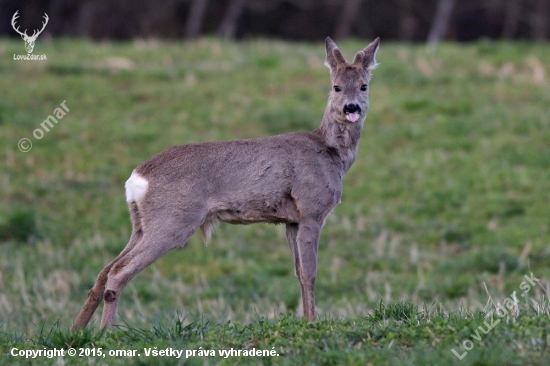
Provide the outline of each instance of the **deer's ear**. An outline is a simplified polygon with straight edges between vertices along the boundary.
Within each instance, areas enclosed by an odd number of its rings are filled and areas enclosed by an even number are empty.
[[[370,71],[377,67],[376,56],[381,39],[377,38],[363,50],[359,52],[363,54],[362,61],[363,67],[368,71]],[[358,60],[358,54],[355,59]]]
[[[339,66],[346,63],[345,59],[337,46],[331,38],[327,37],[325,41],[326,47],[326,56],[325,65],[331,69],[331,72],[336,70]]]

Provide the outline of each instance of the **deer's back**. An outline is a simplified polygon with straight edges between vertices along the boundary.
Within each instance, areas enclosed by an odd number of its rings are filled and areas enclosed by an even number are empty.
[[[327,205],[334,206],[340,197],[343,172],[339,157],[333,149],[327,147],[315,133],[290,133],[263,138],[209,142],[175,146],[147,160],[136,168],[136,172],[149,181],[150,189],[159,199],[165,196],[174,197],[174,191],[178,191],[183,204],[191,198],[204,200],[209,210],[218,212],[222,221],[241,223],[262,221],[275,222],[293,222],[299,210],[324,212]],[[300,207],[301,202],[305,205],[312,204],[320,207]]]

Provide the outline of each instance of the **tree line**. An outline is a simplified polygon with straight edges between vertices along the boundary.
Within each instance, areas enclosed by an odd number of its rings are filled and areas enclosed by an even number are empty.
[[[470,41],[482,38],[501,39],[526,39],[540,41],[550,39],[550,0],[201,0],[111,0],[107,1],[77,0],[0,0],[0,35],[18,36],[11,27],[11,18],[18,9],[21,16],[18,21],[22,29],[40,28],[43,14],[47,13],[50,19],[46,33],[52,36],[84,37],[99,40],[103,39],[124,40],[136,38],[165,38],[169,39],[192,38],[208,35],[237,39],[256,37],[273,37],[282,39],[315,41],[324,39],[328,35],[338,39],[350,37],[371,38],[378,36],[384,39],[419,42],[436,42],[440,40]]]

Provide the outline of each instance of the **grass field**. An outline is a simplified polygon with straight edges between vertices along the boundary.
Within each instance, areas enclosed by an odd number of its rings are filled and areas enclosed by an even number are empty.
[[[382,42],[370,91],[370,108],[356,162],[345,178],[342,202],[327,221],[321,236],[316,294],[319,322],[310,324],[299,319],[300,292],[282,225],[220,226],[207,248],[196,234],[182,250],[173,251],[139,274],[124,290],[119,308],[119,327],[108,333],[98,332],[100,308],[88,330],[73,335],[68,331],[99,271],[126,245],[131,229],[122,186],[134,167],[150,156],[176,144],[224,139],[259,137],[286,132],[314,130],[321,121],[330,87],[323,45],[258,40],[240,43],[206,39],[183,43],[134,42],[96,44],[73,40],[39,41],[33,53],[47,55],[48,61],[15,61],[12,55],[25,53],[22,41],[0,40],[0,274],[0,364],[51,364],[56,361],[43,357],[29,360],[11,355],[12,349],[27,350],[80,347],[139,351],[140,356],[66,357],[58,364],[184,364],[451,365],[545,365],[550,357],[550,95],[550,44],[480,42],[467,45],[442,44],[438,49]],[[145,356],[144,348],[215,351],[217,356],[182,358]],[[222,357],[218,350],[275,350],[279,357]],[[40,126],[64,101],[68,111],[52,128]],[[369,42],[350,41],[339,44],[349,60]],[[17,146],[22,137],[30,140],[33,149],[23,153]]]

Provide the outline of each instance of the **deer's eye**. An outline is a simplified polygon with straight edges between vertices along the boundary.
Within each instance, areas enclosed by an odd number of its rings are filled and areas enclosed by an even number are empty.
[[[340,86],[336,85],[332,88],[334,88],[335,92],[340,92],[342,90]]]
[[[367,85],[365,84],[363,84],[360,88],[361,91],[366,91],[367,89]]]

